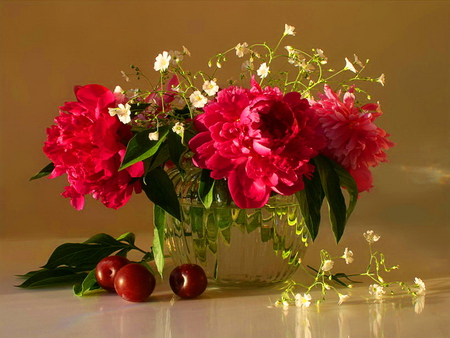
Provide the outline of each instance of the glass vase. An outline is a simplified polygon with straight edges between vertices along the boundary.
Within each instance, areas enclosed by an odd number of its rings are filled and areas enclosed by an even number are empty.
[[[202,266],[210,282],[224,286],[249,285],[265,285],[285,281],[297,270],[299,261],[303,258],[309,243],[309,234],[302,217],[295,195],[289,196],[275,195],[270,197],[269,201],[263,208],[241,209],[233,203],[225,180],[216,181],[213,192],[213,201],[209,210],[204,207],[197,194],[202,170],[192,166],[187,168],[183,180],[177,170],[169,170],[168,174],[172,180],[179,198],[181,210],[181,221],[166,215],[166,243],[174,264],[193,263]]]

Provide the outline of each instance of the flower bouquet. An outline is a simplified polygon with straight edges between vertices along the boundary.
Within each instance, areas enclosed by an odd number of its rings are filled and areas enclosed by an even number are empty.
[[[151,252],[146,255],[147,260],[154,259],[160,273],[164,265],[164,236],[166,215],[180,221],[183,217],[177,191],[170,173],[176,171],[181,182],[186,178],[188,166],[197,168],[200,173],[195,189],[205,211],[213,206],[217,185],[223,185],[229,193],[228,202],[241,210],[262,208],[275,196],[291,196],[302,214],[302,221],[313,241],[319,232],[321,205],[327,199],[332,230],[338,242],[360,194],[372,187],[371,168],[387,160],[385,150],[393,146],[386,132],[373,123],[382,113],[379,103],[361,103],[356,95],[371,99],[365,90],[357,86],[356,82],[374,82],[384,85],[384,74],[376,78],[361,76],[369,61],[361,62],[355,54],[353,62],[346,57],[341,70],[327,68],[328,59],[320,48],[308,52],[282,44],[286,37],[295,35],[294,27],[287,25],[275,48],[265,43],[249,45],[244,42],[210,59],[208,63],[211,72],[184,70],[183,59],[192,55],[188,50],[164,52],[157,56],[154,65],[155,76],[146,75],[138,66],[131,66],[132,73],[121,72],[127,83],[133,75],[139,80],[145,80],[150,89],[137,88],[125,89],[118,87],[113,91],[96,84],[75,87],[76,101],[64,103],[52,126],[48,128],[44,151],[52,162],[32,178],[48,177],[53,178],[66,174],[69,183],[62,194],[77,211],[83,209],[85,196],[90,194],[109,208],[117,209],[125,205],[133,194],[143,191],[154,204],[155,236]],[[227,80],[220,78],[221,69],[231,57],[244,60],[238,77]]]

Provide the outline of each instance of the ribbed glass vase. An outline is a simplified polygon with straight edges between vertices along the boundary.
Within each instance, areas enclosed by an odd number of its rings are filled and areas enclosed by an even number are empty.
[[[198,187],[202,170],[192,166],[187,168],[185,176],[183,180],[176,169],[169,171],[181,204],[181,222],[170,216],[166,216],[166,245],[175,264],[194,263],[203,267],[210,281],[215,284],[234,286],[239,285],[262,285],[286,281],[297,270],[299,259],[303,258],[309,243],[309,235],[301,214],[295,195],[289,196],[274,195],[263,208],[253,209],[240,209],[232,201],[225,180],[215,181],[213,203],[209,209],[205,208],[198,197]]]

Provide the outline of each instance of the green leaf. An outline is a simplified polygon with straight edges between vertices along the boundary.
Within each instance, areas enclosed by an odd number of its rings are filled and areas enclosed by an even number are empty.
[[[154,205],[154,223],[155,227],[154,232],[153,247],[152,251],[154,255],[154,258],[157,269],[161,276],[162,279],[163,275],[165,261],[164,254],[164,243],[165,221],[165,212],[159,205]]]
[[[130,110],[132,114],[132,117],[136,116],[148,107],[151,105],[149,103],[145,103],[139,102],[140,103],[131,104]]]
[[[185,144],[188,144],[189,142],[197,133],[190,129],[185,129],[184,132],[184,140]]]
[[[46,176],[50,174],[54,170],[54,166],[53,162],[51,162],[38,173],[31,177],[29,181],[41,178]]]
[[[184,175],[184,170],[181,165],[181,161],[183,153],[187,150],[186,146],[182,144],[182,140],[181,136],[170,130],[167,139],[169,147],[170,157],[171,161],[175,164],[182,175]]]
[[[25,288],[31,288],[52,286],[64,284],[71,284],[78,283],[86,277],[87,273],[81,272],[75,272],[72,268],[65,268],[49,269],[42,269],[38,271],[21,284],[16,287]]]
[[[347,209],[347,222],[355,208],[358,198],[359,192],[354,178],[350,175],[348,171],[336,162],[332,161],[333,167],[335,171],[338,175],[340,180],[340,185],[346,188],[348,193],[350,197],[349,206]]]
[[[211,171],[206,169],[202,169],[200,181],[198,191],[199,197],[202,203],[205,206],[206,210],[210,208],[213,201],[213,193],[215,181],[210,175]]]
[[[177,195],[174,186],[172,182],[163,168],[157,167],[146,175],[143,183],[142,187],[145,192],[147,196],[153,203],[157,205],[163,209],[171,215],[179,220],[181,219],[180,207]]]
[[[25,279],[30,277],[36,274],[37,273],[38,273],[42,270],[36,270],[32,271],[29,271],[28,273],[21,275],[17,275],[15,276],[19,278],[23,278]]]
[[[181,109],[173,109],[173,113],[176,117],[181,118],[182,118],[186,119],[190,117],[190,111],[188,106],[186,105]]]
[[[170,159],[169,145],[167,143],[163,143],[158,150],[155,155],[148,159],[144,161],[145,167],[145,174],[146,174],[151,171],[160,166],[164,163]]]
[[[66,243],[61,245],[56,248],[43,268],[48,269],[54,269],[60,266],[80,267],[81,265],[86,270],[92,270],[101,259],[110,255],[115,252],[128,247],[128,245],[118,241],[109,235],[105,234],[97,234],[83,243]]]
[[[340,180],[339,176],[334,168],[333,161],[325,156],[320,155],[314,158],[314,159],[320,178],[324,192],[327,198],[329,209],[329,213],[332,230],[338,243],[344,231],[347,219],[346,214],[346,208],[345,199],[341,191]]]
[[[73,291],[75,295],[79,297],[83,296],[86,292],[98,289],[100,289],[100,287],[97,282],[95,273],[95,269],[94,269],[88,273],[81,284],[82,285],[74,285],[73,287]]]
[[[135,241],[135,234],[131,232],[126,232],[128,233],[123,234],[117,238],[115,239],[120,242],[122,242],[123,241],[129,243],[130,245],[134,245]]]
[[[149,139],[149,134],[156,130],[145,130],[136,134],[128,143],[126,153],[119,169],[120,170],[124,169],[136,163],[144,160],[154,155],[157,151],[166,137],[169,131],[170,126],[164,126],[159,129],[159,138],[156,142]]]
[[[299,204],[305,223],[308,229],[313,241],[314,241],[318,234],[321,221],[321,207],[323,203],[325,195],[322,187],[320,178],[319,173],[315,171],[311,179],[304,177],[304,183],[305,187],[303,190],[296,193],[296,196],[299,202]]]
[[[146,252],[144,256],[142,257],[141,262],[145,262],[154,261],[154,254],[151,250],[150,252]]]

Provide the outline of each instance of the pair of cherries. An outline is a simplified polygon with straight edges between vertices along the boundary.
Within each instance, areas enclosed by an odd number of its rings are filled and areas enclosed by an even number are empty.
[[[131,302],[140,302],[144,301],[153,293],[156,283],[155,277],[147,267],[138,263],[133,263],[123,256],[108,256],[100,261],[96,267],[96,278],[98,283],[103,289],[114,292],[124,299]],[[174,269],[170,274],[169,283],[173,292],[181,298],[194,298],[202,294],[205,290],[207,286],[207,278],[203,269],[199,266],[195,264],[182,264]]]

